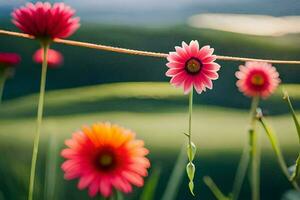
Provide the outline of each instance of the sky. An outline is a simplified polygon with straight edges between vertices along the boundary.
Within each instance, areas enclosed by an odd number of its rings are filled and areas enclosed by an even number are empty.
[[[300,0],[171,0],[173,1],[165,0],[90,0],[63,0],[63,2],[67,3],[77,10],[77,14],[81,17],[82,21],[90,21],[96,23],[121,24],[130,25],[172,25],[180,23],[185,23],[192,15],[207,13],[224,13],[247,14],[259,14],[275,16],[296,15],[300,15]],[[0,17],[3,18],[9,15],[12,9],[25,4],[26,0],[0,0]],[[52,0],[51,2],[56,2]]]

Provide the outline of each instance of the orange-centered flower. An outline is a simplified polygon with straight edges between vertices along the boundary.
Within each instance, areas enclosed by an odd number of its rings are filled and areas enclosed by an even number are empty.
[[[165,75],[171,77],[170,83],[177,87],[182,86],[185,94],[189,93],[194,86],[197,93],[201,93],[202,91],[206,91],[206,88],[212,89],[213,85],[211,80],[215,80],[219,77],[217,71],[221,68],[218,64],[214,62],[216,60],[216,56],[213,53],[214,49],[209,46],[205,46],[200,49],[199,46],[198,41],[191,41],[189,45],[182,41],[182,47],[175,47],[176,52],[170,52],[167,58],[169,62],[165,65],[169,68]]]
[[[148,153],[148,150],[144,146],[144,141],[135,139],[135,133],[129,130],[113,124],[107,123],[98,123],[88,127],[83,127],[82,130],[74,133],[72,139],[66,140],[65,144],[69,147],[60,152],[62,156],[67,159],[62,165],[62,168],[65,173],[65,179],[69,180],[72,179],[79,178],[78,188],[80,189],[89,188],[89,195],[92,197],[96,196],[98,192],[104,197],[108,197],[112,195],[114,189],[127,193],[132,192],[132,185],[140,187],[144,185],[143,177],[147,176],[147,170],[150,166],[149,160],[145,157]]]
[[[239,67],[240,71],[236,72],[236,76],[239,80],[237,81],[237,85],[240,91],[244,93],[247,96],[251,97],[258,96],[263,98],[267,98],[269,96],[275,91],[279,84],[280,83],[279,74],[276,70],[277,69],[270,64],[263,62],[246,62],[245,66],[242,65]]]
[[[25,7],[22,7],[13,11],[12,15],[13,19],[13,23],[23,32],[34,36],[37,38],[43,39],[66,38],[73,34],[80,26],[79,22],[79,18],[73,18],[75,11],[68,6],[63,3],[54,3],[53,6],[48,2],[42,3],[43,2],[38,2],[34,4],[28,2]]]

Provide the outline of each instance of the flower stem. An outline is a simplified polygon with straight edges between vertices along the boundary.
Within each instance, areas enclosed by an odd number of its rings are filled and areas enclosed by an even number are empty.
[[[7,74],[5,69],[3,69],[2,71],[1,69],[0,76],[0,105],[2,102],[2,100],[4,88],[7,77]]]
[[[240,160],[237,170],[234,181],[232,195],[232,200],[237,200],[239,196],[243,183],[245,178],[249,163],[249,148],[247,143],[244,147],[241,159]]]
[[[47,56],[49,47],[49,43],[42,43],[43,53],[43,59],[41,77],[40,90],[38,106],[37,117],[37,123],[36,132],[34,140],[34,144],[33,149],[31,166],[30,177],[28,200],[32,200],[33,199],[33,195],[35,178],[36,165],[38,152],[39,142],[40,135],[42,122],[43,114],[44,99],[45,91],[46,80],[47,68]]]
[[[193,89],[192,89],[189,95],[189,131],[188,129],[189,133],[188,131],[189,135],[189,145],[192,146],[192,115],[193,99]]]
[[[291,180],[289,172],[281,150],[279,144],[279,143],[275,134],[267,124],[263,117],[261,115],[259,118],[259,121],[267,134],[268,137],[276,156],[280,167],[283,173],[286,177],[291,183],[296,190],[299,190],[299,187],[296,181]]]
[[[189,179],[189,188],[192,195],[194,195],[194,191],[193,193],[194,187],[194,183],[193,181],[195,173],[195,166],[193,163],[194,157],[196,153],[196,146],[193,144],[192,139],[192,114],[193,96],[193,88],[190,92],[189,97],[189,127],[188,134],[186,134],[188,137],[188,142],[187,153],[189,161],[186,167],[187,174]]]
[[[253,97],[251,107],[250,114],[250,118],[249,139],[250,148],[251,168],[251,184],[252,200],[259,200],[260,198],[260,150],[258,142],[258,136],[256,130],[256,110],[258,106],[259,102],[259,97]]]

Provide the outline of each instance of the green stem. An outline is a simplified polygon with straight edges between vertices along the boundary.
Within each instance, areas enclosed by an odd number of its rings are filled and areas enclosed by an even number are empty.
[[[32,200],[33,199],[33,195],[35,178],[36,165],[38,152],[39,145],[39,141],[41,129],[43,114],[44,101],[45,89],[46,82],[47,66],[47,56],[49,47],[49,43],[42,43],[43,53],[43,59],[41,77],[40,91],[39,98],[37,116],[37,124],[35,137],[34,142],[32,158],[30,176],[29,191],[28,196],[28,200]]]
[[[249,138],[250,148],[251,168],[251,184],[252,200],[259,200],[260,198],[260,152],[258,140],[258,136],[256,130],[256,110],[258,106],[259,102],[259,97],[254,97],[252,101],[252,103],[250,113],[250,119]]]
[[[2,102],[2,100],[4,88],[7,77],[7,74],[5,69],[2,70],[4,71],[0,71],[3,73],[0,73],[0,105]]]
[[[237,200],[238,198],[243,184],[246,174],[249,163],[249,149],[248,144],[246,144],[243,151],[242,156],[239,163],[233,186],[232,199],[233,200]]]
[[[214,182],[209,176],[205,176],[203,179],[205,184],[209,187],[211,191],[217,200],[228,200],[228,198],[222,193],[218,187]]]
[[[295,181],[291,180],[289,171],[285,161],[281,150],[279,144],[278,140],[276,136],[269,126],[267,124],[263,117],[261,116],[259,119],[259,121],[263,127],[265,131],[266,132],[270,142],[271,142],[272,148],[275,153],[276,157],[277,157],[278,163],[283,173],[286,177],[291,183],[296,190],[299,190],[299,186],[298,185]]]
[[[188,131],[189,135],[188,139],[189,137],[189,145],[192,146],[192,115],[193,99],[193,89],[192,89],[189,95],[189,129]]]

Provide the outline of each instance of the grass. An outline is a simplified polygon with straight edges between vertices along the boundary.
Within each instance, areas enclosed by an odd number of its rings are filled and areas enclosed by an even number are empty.
[[[154,166],[160,163],[163,170],[160,178],[159,191],[162,193],[169,175],[181,146],[187,141],[183,133],[187,130],[188,115],[187,110],[187,96],[183,96],[181,90],[172,88],[168,83],[114,83],[116,84],[103,85],[62,90],[48,92],[46,96],[46,116],[43,123],[41,148],[39,164],[39,197],[43,194],[44,173],[43,168],[48,154],[57,157],[59,152],[63,147],[63,140],[70,137],[72,133],[80,128],[84,123],[88,125],[98,121],[110,121],[132,129],[137,132],[137,137],[145,140],[147,146],[151,152],[150,156]],[[211,175],[224,191],[229,192],[235,169],[241,149],[247,138],[246,132],[248,117],[247,110],[202,105],[198,103],[194,108],[193,117],[193,139],[198,148],[196,163],[199,167],[196,182],[196,193],[200,193],[200,197],[207,199],[213,199],[201,181],[203,175]],[[0,164],[0,177],[4,180],[12,179],[7,182],[12,186],[16,184],[20,194],[26,194],[26,188],[33,137],[35,126],[35,115],[37,95],[31,95],[6,102],[1,106],[0,115],[0,151],[5,157]],[[281,174],[271,151],[271,147],[266,136],[262,134],[262,144],[264,149],[262,174],[264,184],[263,199],[268,199],[282,194],[289,186]],[[271,116],[267,118],[275,128],[289,164],[294,161],[298,147],[297,135],[290,114]],[[56,187],[50,190],[56,193],[55,199],[77,199],[84,198],[87,193],[74,190],[76,182],[67,183],[63,181],[61,172],[56,164],[57,174],[55,181]],[[298,102],[300,98],[298,85],[284,85],[285,89],[289,92],[294,101]],[[12,187],[0,185],[0,190],[7,199],[23,199],[19,196],[8,196]],[[270,101],[264,103],[286,106],[281,99],[281,93],[276,93]],[[187,188],[184,180],[178,198],[188,198]],[[53,149],[54,155],[48,152],[48,141],[53,141],[54,136],[57,146]],[[54,163],[61,163],[63,159],[59,158]],[[14,178],[4,177],[3,174],[9,174]],[[273,187],[277,187],[276,192],[271,192]],[[51,170],[45,173],[48,177]],[[247,189],[244,194],[247,199]],[[10,168],[4,168],[9,164]]]

